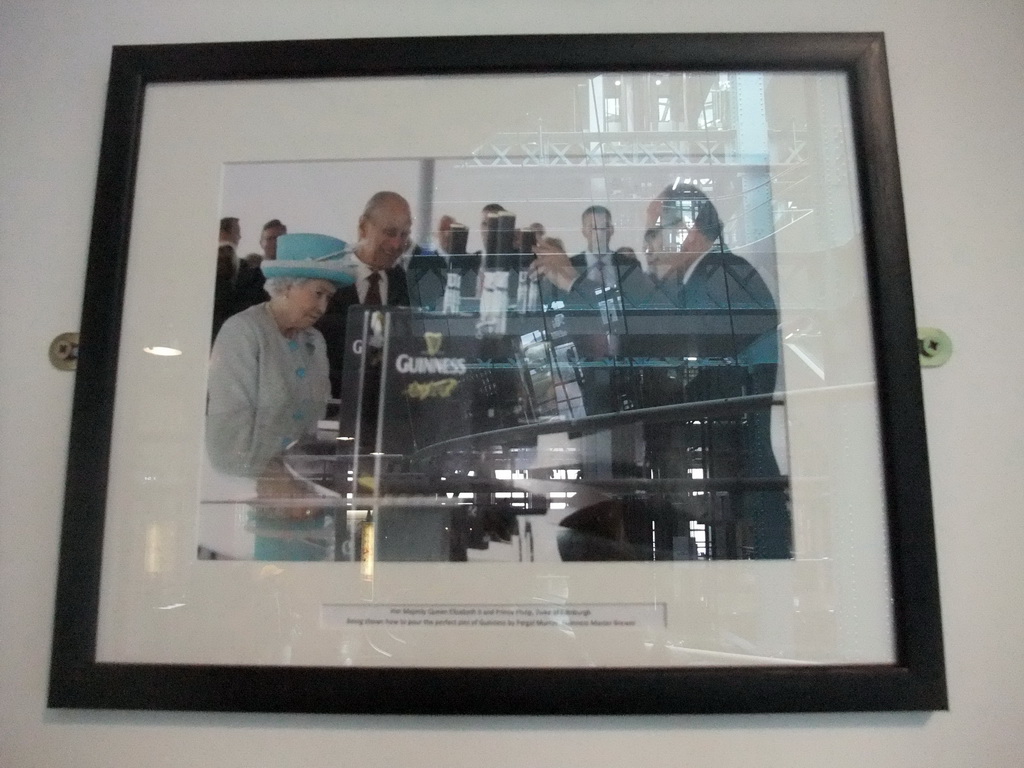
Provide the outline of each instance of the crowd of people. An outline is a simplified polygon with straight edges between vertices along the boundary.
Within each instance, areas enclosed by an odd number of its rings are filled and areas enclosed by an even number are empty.
[[[412,217],[409,201],[393,191],[378,192],[369,199],[359,219],[354,244],[321,234],[291,234],[277,218],[264,224],[260,241],[263,253],[240,258],[236,251],[242,233],[237,218],[221,219],[208,398],[207,447],[213,466],[226,473],[258,478],[265,488],[294,482],[280,461],[283,450],[311,433],[325,413],[329,397],[341,398],[348,309],[354,305],[442,307],[446,290],[470,297],[485,291],[485,273],[496,269],[535,284],[541,306],[589,307],[614,296],[624,310],[658,304],[688,311],[730,312],[744,308],[762,309],[755,341],[735,351],[735,365],[704,368],[667,396],[691,402],[774,392],[778,359],[776,306],[763,278],[749,262],[729,250],[723,241],[723,224],[713,204],[699,187],[676,183],[659,194],[647,207],[644,246],[646,270],[631,247],[611,248],[615,230],[611,211],[603,205],[588,206],[580,216],[585,249],[573,255],[539,223],[520,229],[508,228],[509,213],[497,203],[481,210],[482,252],[466,253],[467,228],[448,216],[442,217],[433,248],[411,243]],[[755,557],[789,557],[790,537],[786,505],[777,493],[746,493],[743,512],[753,520]],[[751,414],[741,437],[743,459],[733,457],[728,471],[747,478],[779,476],[770,446],[768,411]],[[657,450],[660,442],[676,439],[670,429],[651,430],[648,442]]]

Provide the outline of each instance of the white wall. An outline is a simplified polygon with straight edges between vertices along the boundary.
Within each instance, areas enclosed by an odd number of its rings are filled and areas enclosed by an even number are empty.
[[[344,4],[322,0],[181,0],[173,5],[152,0],[3,0],[0,14],[0,409],[0,767],[316,766],[320,765],[657,766],[1017,766],[1024,751],[1024,687],[1021,546],[1024,530],[1018,486],[1024,471],[1024,443],[1014,422],[1022,407],[1021,367],[1015,337],[1021,314],[1024,152],[1017,137],[1024,119],[1024,5],[1015,0],[963,3],[958,0],[866,0],[780,0],[776,3],[591,0],[488,2],[481,0],[350,0]],[[883,30],[887,37],[919,323],[945,328],[957,348],[950,364],[924,373],[951,703],[949,713],[627,718],[426,718],[51,712],[45,709],[49,643],[73,376],[50,368],[45,351],[54,335],[78,327],[110,46],[114,44],[343,36],[609,31],[659,31]]]

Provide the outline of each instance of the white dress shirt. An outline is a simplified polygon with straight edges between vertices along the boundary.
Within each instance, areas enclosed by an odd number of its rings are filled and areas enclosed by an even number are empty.
[[[586,278],[605,287],[615,287],[618,281],[617,271],[613,261],[613,253],[606,253],[602,255],[593,253],[588,250],[583,253],[586,260]]]
[[[369,287],[369,276],[374,271],[362,261],[358,261],[356,272],[356,287],[360,302],[364,304]],[[388,278],[386,270],[375,270],[379,273],[380,279],[378,285],[380,293],[382,305],[388,305]]]

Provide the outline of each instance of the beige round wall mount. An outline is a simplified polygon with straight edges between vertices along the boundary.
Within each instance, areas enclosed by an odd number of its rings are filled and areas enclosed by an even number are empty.
[[[68,332],[56,336],[51,343],[49,349],[49,358],[52,365],[59,370],[71,371],[76,369],[78,356],[79,342],[79,334],[75,332]]]

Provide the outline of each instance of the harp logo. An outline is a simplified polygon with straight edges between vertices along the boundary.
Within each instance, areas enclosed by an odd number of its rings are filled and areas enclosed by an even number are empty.
[[[443,334],[439,332],[424,332],[424,340],[427,354],[431,356],[436,356],[440,350],[443,342]]]

